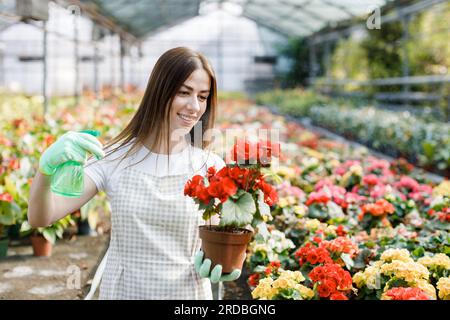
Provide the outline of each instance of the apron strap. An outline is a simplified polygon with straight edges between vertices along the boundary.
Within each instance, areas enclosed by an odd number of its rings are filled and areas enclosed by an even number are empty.
[[[91,288],[90,288],[89,292],[84,299],[85,300],[91,300],[97,290],[98,287],[102,277],[106,264],[109,248],[108,250],[105,254],[97,269],[91,284]]]

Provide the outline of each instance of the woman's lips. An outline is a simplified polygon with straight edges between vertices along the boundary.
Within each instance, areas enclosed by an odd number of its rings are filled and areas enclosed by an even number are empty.
[[[195,122],[197,118],[195,117],[194,117],[179,113],[177,113],[177,114],[184,124],[189,125]]]

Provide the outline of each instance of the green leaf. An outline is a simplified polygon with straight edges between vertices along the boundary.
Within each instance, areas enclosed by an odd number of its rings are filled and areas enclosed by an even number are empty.
[[[57,237],[61,239],[63,237],[64,227],[60,225],[58,225],[55,230],[55,233]]]
[[[256,210],[256,206],[253,197],[248,192],[243,192],[237,201],[234,201],[230,198],[224,203],[222,208],[221,215],[220,226],[232,226],[239,227],[244,226],[252,222],[253,216]]]
[[[425,249],[423,247],[419,247],[415,249],[414,249],[412,253],[413,256],[417,258],[424,256],[425,252]]]
[[[435,145],[430,142],[426,141],[422,144],[425,156],[429,159],[432,159],[435,152]]]
[[[350,258],[349,254],[343,253],[342,253],[340,257],[341,257],[341,258],[344,262],[348,270],[352,270],[351,269],[354,265],[354,263],[352,259]]]
[[[50,242],[53,244],[56,242],[56,237],[55,230],[54,230],[51,228],[46,228],[42,233],[45,238]]]
[[[0,223],[1,225],[5,225],[7,226],[15,224],[16,216],[16,210],[14,210],[13,203],[5,202],[1,202],[0,213]],[[19,207],[19,211],[20,213],[20,209]]]

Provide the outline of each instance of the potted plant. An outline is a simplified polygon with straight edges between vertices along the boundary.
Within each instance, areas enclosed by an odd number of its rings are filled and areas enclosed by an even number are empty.
[[[62,239],[64,231],[69,225],[73,225],[75,223],[71,216],[67,214],[67,216],[57,221],[51,225],[46,227],[32,228],[26,220],[22,225],[21,232],[30,234],[30,238],[33,249],[34,256],[44,256],[48,257],[52,255],[52,248],[55,243],[57,238]]]
[[[193,198],[203,213],[203,219],[207,221],[217,214],[220,218],[220,222],[217,226],[210,224],[199,226],[199,233],[202,240],[202,247],[205,257],[212,261],[211,269],[217,264],[222,264],[222,273],[228,273],[235,269],[241,269],[245,258],[247,245],[253,236],[253,229],[270,217],[270,206],[274,205],[278,198],[276,191],[265,179],[270,175],[274,175],[270,170],[272,156],[279,157],[279,144],[273,144],[268,141],[259,141],[254,143],[244,140],[240,140],[235,143],[231,153],[231,158],[227,165],[218,171],[213,167],[208,168],[206,177],[199,175],[192,177],[185,185],[184,194]]]
[[[13,197],[7,192],[5,192],[0,194],[0,257],[6,257],[9,243],[8,232],[8,228],[16,223],[19,218],[21,211],[19,206],[13,201]]]
[[[89,235],[91,236],[96,235],[96,229],[100,217],[99,214],[99,210],[107,210],[105,206],[106,202],[102,194],[93,198],[82,207],[76,212],[78,231],[78,235]]]

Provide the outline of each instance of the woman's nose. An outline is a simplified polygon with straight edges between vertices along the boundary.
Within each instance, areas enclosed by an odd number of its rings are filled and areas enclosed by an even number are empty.
[[[191,98],[188,104],[189,108],[192,110],[197,112],[200,111],[200,107],[199,102],[197,98],[198,97],[194,97],[192,98]]]

